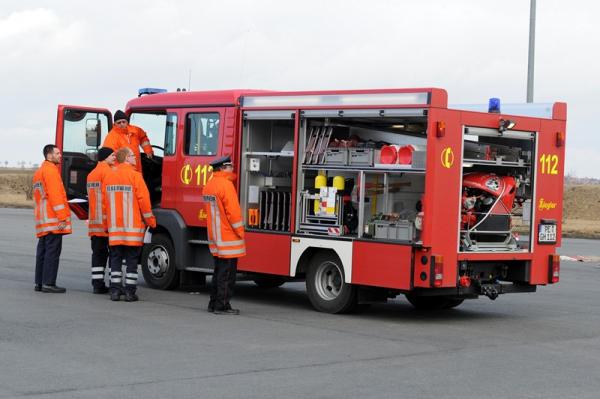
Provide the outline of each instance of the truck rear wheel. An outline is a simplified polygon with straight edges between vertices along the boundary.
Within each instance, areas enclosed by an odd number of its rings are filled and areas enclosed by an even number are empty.
[[[142,252],[141,265],[142,273],[146,282],[150,287],[158,289],[167,290],[176,288],[179,284],[179,273],[176,268],[174,260],[175,253],[172,242],[168,236],[164,234],[154,234],[152,237],[152,243],[145,245]]]
[[[423,310],[431,310],[448,309],[456,307],[463,303],[464,299],[459,299],[446,296],[419,296],[411,294],[406,294],[407,299],[416,309]]]
[[[349,312],[355,309],[357,304],[357,288],[351,284],[347,284],[344,280],[344,272],[339,258],[333,253],[329,251],[324,251],[316,254],[311,261],[306,278],[306,286],[309,299],[314,308],[321,312],[332,313],[342,313]]]

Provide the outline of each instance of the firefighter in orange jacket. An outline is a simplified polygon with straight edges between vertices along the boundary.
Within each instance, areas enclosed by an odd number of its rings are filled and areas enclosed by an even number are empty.
[[[122,284],[123,280],[122,267],[123,260],[125,260],[126,270],[124,289],[125,301],[130,302],[139,300],[136,294],[138,261],[143,243],[146,226],[156,227],[156,220],[152,212],[149,193],[142,176],[135,168],[136,157],[128,146],[117,151],[116,158],[118,164],[114,170],[108,173],[104,179],[102,187],[103,202],[106,216],[110,253],[111,281],[110,287],[111,293],[111,300],[118,301],[123,293]]]
[[[106,175],[111,171],[115,161],[115,155],[113,150],[108,147],[103,147],[98,150],[97,156],[98,164],[89,174],[87,178],[88,209],[88,236],[90,237],[92,253],[91,262],[91,274],[93,290],[94,294],[103,294],[109,292],[104,281],[105,270],[109,254],[108,237],[108,233],[106,225],[106,217],[103,212],[102,195],[102,183]]]
[[[237,259],[245,255],[244,229],[241,209],[233,182],[236,177],[233,171],[233,165],[229,156],[215,160],[211,163],[214,173],[203,189],[203,198],[206,206],[209,247],[214,259],[214,270],[211,295],[207,310],[216,314],[239,314],[239,310],[231,308],[230,301],[234,290],[237,268]]]
[[[141,157],[139,147],[141,146],[146,154],[149,158],[153,158],[153,151],[149,140],[145,131],[139,127],[129,124],[128,116],[123,111],[119,110],[115,112],[114,119],[114,126],[108,134],[105,139],[102,146],[111,148],[115,151],[119,150],[120,148],[127,147],[131,149],[135,155],[136,159],[136,167],[138,171],[142,171]]]
[[[56,286],[56,282],[63,235],[72,233],[70,214],[70,210],[60,173],[59,166],[62,156],[59,148],[49,143],[43,150],[45,160],[33,176],[33,197],[35,204],[34,212],[36,229],[36,235],[38,239],[36,259],[35,282],[35,291],[39,291],[51,293],[64,293],[67,289]]]

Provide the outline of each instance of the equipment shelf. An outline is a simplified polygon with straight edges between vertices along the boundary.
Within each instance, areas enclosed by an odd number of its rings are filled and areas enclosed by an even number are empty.
[[[391,168],[369,167],[343,166],[333,165],[328,165],[325,164],[321,165],[302,165],[302,170],[336,170],[354,172],[359,172],[363,171],[368,172],[374,172],[401,173],[405,173],[424,174],[426,169],[420,169],[408,167],[395,167]]]
[[[256,156],[277,157],[293,157],[295,152],[291,151],[273,152],[268,152],[254,151],[252,152],[244,152],[245,157],[246,156]]]
[[[520,161],[515,162],[515,161],[491,160],[472,159],[464,158],[463,161],[463,165],[467,164],[470,165],[498,166],[503,167],[521,167],[526,168],[531,166],[531,164]]]

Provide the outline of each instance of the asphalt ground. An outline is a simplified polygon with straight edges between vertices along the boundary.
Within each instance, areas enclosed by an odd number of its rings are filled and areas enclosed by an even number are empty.
[[[562,262],[560,284],[539,288],[538,293],[505,295],[493,302],[486,298],[468,301],[455,310],[424,313],[416,311],[401,297],[353,315],[329,315],[312,310],[301,283],[292,283],[273,290],[260,290],[250,282],[240,282],[233,303],[242,310],[241,316],[216,316],[205,311],[209,291],[205,288],[194,294],[183,291],[159,291],[140,286],[140,303],[111,302],[107,296],[92,295],[89,277],[89,242],[82,222],[75,223],[75,233],[64,240],[58,283],[68,288],[67,294],[46,294],[33,292],[35,248],[31,210],[0,209],[0,398],[459,398],[600,398],[600,324],[600,263]],[[562,255],[599,255],[600,243],[592,240],[563,240]]]

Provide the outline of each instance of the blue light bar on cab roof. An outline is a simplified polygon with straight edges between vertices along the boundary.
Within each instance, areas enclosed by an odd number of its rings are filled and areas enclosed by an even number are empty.
[[[142,88],[138,90],[138,97],[140,97],[143,95],[149,95],[153,94],[166,93],[167,91],[166,89],[156,88]]]
[[[499,98],[490,98],[488,104],[488,112],[491,113],[500,113],[501,111],[501,102]]]

